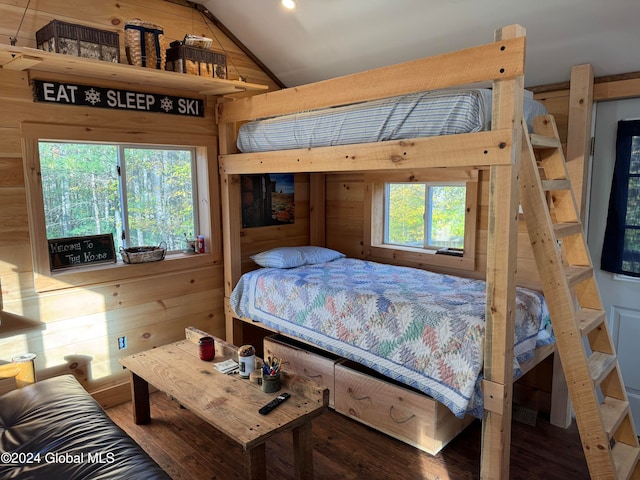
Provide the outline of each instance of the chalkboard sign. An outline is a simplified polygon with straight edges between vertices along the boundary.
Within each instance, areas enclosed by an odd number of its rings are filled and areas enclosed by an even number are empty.
[[[54,270],[91,264],[102,263],[116,263],[116,258],[113,237],[112,233],[111,234],[98,235],[75,237],[52,239],[48,239],[48,245],[50,260],[50,269]]]

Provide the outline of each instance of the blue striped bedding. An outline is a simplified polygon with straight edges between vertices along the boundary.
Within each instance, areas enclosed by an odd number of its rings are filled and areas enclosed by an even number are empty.
[[[445,405],[459,418],[468,413],[481,419],[483,408],[480,384],[482,379],[484,326],[486,297],[485,282],[405,267],[389,265],[349,258],[341,258],[328,262],[294,268],[264,268],[244,274],[230,296],[231,306],[238,315],[258,321],[269,327],[365,365],[384,375],[422,391]],[[533,356],[535,348],[554,342],[548,311],[543,296],[531,290],[518,288],[516,296],[516,318],[514,360],[514,378],[521,376],[520,364]]]
[[[414,93],[396,97],[332,108],[263,119],[245,124],[239,130],[237,145],[242,153],[342,145],[474,132],[490,129],[491,115],[491,89],[471,89],[466,90],[443,90]],[[525,118],[530,125],[534,116],[546,114],[546,110],[541,103],[525,97]]]

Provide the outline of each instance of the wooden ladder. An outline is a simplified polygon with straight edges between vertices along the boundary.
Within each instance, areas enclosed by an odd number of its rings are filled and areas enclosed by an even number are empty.
[[[522,146],[520,184],[522,209],[529,234],[557,342],[557,348],[563,368],[591,478],[596,479],[640,479],[640,449],[614,346],[609,331],[577,207],[566,168],[565,161],[555,122],[552,116],[540,116],[534,120],[534,133],[529,135],[525,125]]]

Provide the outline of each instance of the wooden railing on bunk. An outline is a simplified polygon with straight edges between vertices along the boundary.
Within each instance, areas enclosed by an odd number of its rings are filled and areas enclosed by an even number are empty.
[[[487,245],[487,296],[485,358],[483,389],[485,408],[481,465],[481,477],[488,479],[507,479],[509,475],[515,292],[516,242],[518,206],[518,172],[521,147],[525,53],[525,29],[517,25],[496,30],[494,43],[302,86],[220,103],[218,114],[220,151],[219,164],[222,184],[223,234],[225,277],[225,296],[229,296],[240,275],[241,235],[240,174],[388,170],[434,167],[470,166],[490,169],[489,223]],[[491,82],[493,90],[492,130],[487,132],[353,145],[261,153],[239,154],[234,146],[238,123],[259,118],[358,102],[415,92]],[[227,307],[227,341],[234,341],[233,312]]]

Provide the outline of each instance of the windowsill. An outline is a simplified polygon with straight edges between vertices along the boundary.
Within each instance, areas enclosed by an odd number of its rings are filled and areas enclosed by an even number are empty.
[[[381,244],[379,245],[370,245],[369,250],[370,254],[367,256],[373,259],[379,259],[390,262],[400,263],[409,266],[413,266],[418,268],[426,266],[443,267],[469,271],[475,270],[475,259],[465,252],[462,256],[457,256],[436,254],[436,250],[429,250],[420,248]]]
[[[35,273],[35,291],[40,292],[54,291],[69,288],[92,286],[115,281],[125,281],[133,279],[202,267],[208,265],[222,265],[222,259],[220,254],[216,255],[212,253],[196,254],[189,254],[177,253],[168,255],[163,260],[136,264],[128,264],[119,259],[117,263],[100,264],[81,267],[72,267],[53,271],[46,274]]]

